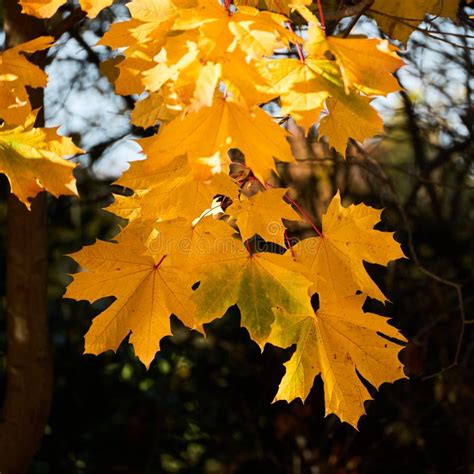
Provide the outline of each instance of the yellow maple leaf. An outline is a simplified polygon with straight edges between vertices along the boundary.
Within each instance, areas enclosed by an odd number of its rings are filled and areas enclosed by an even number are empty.
[[[235,230],[225,222],[211,217],[203,217],[195,223],[182,218],[155,223],[154,227],[158,232],[150,244],[154,250],[163,249],[162,252],[180,254],[191,259],[188,268],[189,272],[193,264],[193,259],[205,258],[209,255],[214,255],[218,252],[223,252],[227,250],[226,242],[230,241],[235,234]]]
[[[260,192],[249,198],[245,198],[235,202],[226,209],[226,213],[234,218],[239,229],[243,242],[256,234],[260,235],[263,239],[269,242],[275,242],[284,248],[285,242],[284,236],[285,228],[281,219],[294,220],[300,220],[300,216],[283,199],[287,191],[286,189],[272,189],[262,192]]]
[[[22,13],[40,18],[48,18],[52,17],[61,6],[66,3],[66,0],[20,0],[19,2],[22,7]]]
[[[236,51],[223,57],[220,61],[222,69],[222,80],[229,95],[236,97],[240,97],[249,107],[266,103],[278,96],[271,89],[266,79],[261,73],[262,67],[257,67],[258,61],[249,61],[245,60],[244,53],[240,51]],[[262,62],[268,64],[267,60]]]
[[[190,8],[180,11],[174,22],[170,27],[170,32],[163,44],[163,48],[153,59],[156,65],[143,73],[143,83],[148,91],[156,92],[166,84],[171,88],[185,106],[190,105],[195,111],[201,106],[210,106],[216,89],[222,79],[231,87],[244,88],[241,92],[249,105],[259,104],[272,98],[264,95],[256,90],[256,85],[263,81],[258,76],[257,70],[250,64],[253,59],[272,54],[274,49],[288,44],[289,38],[299,42],[301,40],[283,26],[283,19],[278,15],[247,8],[230,14],[218,3],[201,2],[198,8]]]
[[[387,41],[379,38],[351,37],[347,38],[343,37],[326,36],[320,25],[318,18],[304,5],[300,4],[296,6],[297,11],[305,18],[308,23],[307,39],[304,43],[304,47],[310,57],[314,59],[320,59],[328,53],[333,56],[340,69],[347,94],[352,87],[364,88],[363,92],[369,95],[384,95],[401,89],[392,74],[404,65],[404,61],[396,54],[398,50]]]
[[[173,98],[182,109],[186,107],[188,111],[196,111],[203,106],[211,106],[215,92],[223,83],[228,94],[234,97],[238,97],[249,106],[258,105],[269,101],[275,97],[265,80],[254,65],[254,61],[247,60],[244,53],[239,50],[226,53],[219,57],[214,57],[205,49],[186,38],[178,37],[179,42],[168,40],[166,50],[174,51],[173,55],[166,54],[166,59],[147,71],[143,72],[143,83],[147,91],[156,91],[167,90],[166,95]]]
[[[273,60],[266,68],[266,78],[271,85],[270,89],[280,97],[282,114],[290,114],[298,123],[306,129],[317,122],[321,112],[326,112],[319,124],[320,135],[328,137],[329,144],[344,156],[348,139],[352,138],[360,141],[378,134],[383,133],[383,122],[374,108],[370,105],[371,99],[353,90],[346,94],[343,81],[334,61],[322,60],[307,58],[304,62],[294,59]]]
[[[120,95],[138,94],[144,91],[144,86],[142,82],[142,73],[153,66],[153,57],[159,52],[166,40],[166,35],[173,21],[173,16],[169,17],[165,16],[159,21],[145,23],[137,19],[112,24],[110,28],[96,44],[106,46],[115,49],[122,49],[122,53],[115,58],[104,62],[101,69],[114,83],[116,91]]]
[[[53,16],[61,6],[65,4],[67,0],[20,0],[19,2],[22,7],[22,13],[41,18],[49,18]],[[101,10],[113,4],[113,0],[79,0],[82,10],[86,12],[88,17],[92,18],[96,17]]]
[[[196,79],[195,87],[191,101],[191,105],[188,110],[195,112],[199,111],[202,106],[210,107],[212,104],[216,88],[220,81],[222,74],[222,69],[221,65],[210,62],[206,62],[200,69]]]
[[[321,120],[319,130],[321,135],[326,135],[331,145],[344,156],[348,138],[352,138],[360,141],[383,132],[383,122],[371,105],[368,96],[385,95],[400,89],[398,83],[392,74],[405,63],[396,55],[396,49],[383,40],[362,38],[337,38],[325,36],[317,19],[310,10],[303,5],[297,5],[297,9],[308,22],[308,34],[303,46],[308,55],[304,60],[290,59],[273,60],[259,63],[258,69],[269,85],[257,86],[280,96],[282,114],[290,114],[298,124],[306,129],[317,122],[322,111],[326,111],[326,116]],[[328,52],[335,60],[327,60]]]
[[[157,64],[150,69],[144,72],[144,77],[143,82],[147,90],[153,92],[157,91],[163,87],[163,85],[169,82],[175,83],[179,80],[185,70],[187,75],[192,75],[196,80],[199,73],[199,68],[197,64],[199,61],[199,49],[195,41],[189,40],[186,37],[178,36],[167,39],[166,45],[154,59]]]
[[[234,12],[229,13],[224,7],[217,2],[210,2],[206,0],[200,0],[196,8],[182,10],[179,17],[175,22],[174,29],[179,30],[188,30],[197,28],[201,33],[202,43],[199,44],[201,48],[205,46],[205,52],[214,57],[222,56],[226,52],[231,52],[237,47],[246,53],[249,59],[272,54],[274,50],[288,45],[289,41],[300,42],[299,38],[284,26],[286,20],[284,16],[269,12],[262,12],[252,7],[241,6]]]
[[[354,37],[344,38],[331,36],[327,37],[320,26],[319,21],[307,7],[301,5],[296,8],[308,22],[308,28],[307,39],[303,45],[311,58],[320,59],[328,53],[334,56],[336,62],[340,69],[340,73],[343,80],[346,94],[348,94],[353,87],[367,95],[384,95],[401,89],[393,73],[403,66],[404,62],[397,54],[398,49],[391,45],[388,41],[377,38]]]
[[[140,20],[144,22],[157,23],[162,22],[165,18],[169,18],[178,14],[180,9],[189,8],[194,8],[197,4],[197,0],[133,0],[127,4],[127,5],[132,17]]]
[[[385,95],[400,90],[400,86],[393,73],[403,66],[404,62],[396,53],[397,49],[389,44],[387,40],[360,38],[349,38],[327,37],[326,42],[328,50],[335,55],[344,82],[346,94],[354,87],[368,95]]]
[[[273,98],[256,87],[262,80],[257,71],[250,63],[253,58],[272,53],[275,48],[283,46],[291,40],[300,41],[298,37],[284,27],[284,18],[278,15],[249,8],[229,14],[218,2],[200,1],[197,6],[188,1],[178,6],[170,1],[157,4],[138,0],[128,5],[132,15],[131,21],[114,24],[98,43],[115,48],[124,48],[121,59],[109,61],[102,67],[108,77],[113,77],[117,93],[124,95],[146,91],[154,93],[166,88],[167,104],[171,97],[176,107],[198,110],[202,106],[210,106],[216,89],[222,80],[233,95],[243,94],[248,105],[261,104]],[[140,109],[135,116],[143,113]]]
[[[319,126],[319,131],[320,135],[328,137],[329,144],[333,147],[344,157],[349,138],[362,142],[367,138],[382,134],[383,132],[383,121],[375,109],[370,104],[372,100],[364,96],[360,96],[355,94],[345,95],[339,94],[337,98],[331,97],[327,100],[326,105],[328,113],[321,119]]]
[[[320,112],[324,108],[325,100],[330,94],[329,90],[330,86],[321,75],[319,68],[314,67],[315,61],[309,59],[302,61],[296,59],[284,58],[286,59],[274,60],[259,63],[259,68],[269,84],[268,88],[276,95],[280,96],[282,115],[289,114],[294,118],[297,123],[307,129],[317,122]]]
[[[102,70],[106,72],[106,68],[114,69],[113,73],[117,78],[113,81],[116,93],[122,95],[141,94],[145,89],[142,81],[141,74],[143,70],[149,67],[149,59],[141,57],[131,57],[127,58],[119,57],[114,60],[109,61],[106,65],[104,65]]]
[[[267,341],[274,320],[273,307],[280,306],[290,314],[312,311],[308,290],[311,284],[307,278],[302,275],[300,267],[288,256],[268,253],[250,254],[241,242],[235,239],[226,239],[224,252],[211,253],[198,261],[195,271],[200,284],[193,297],[197,307],[196,319],[204,324],[222,316],[231,305],[238,304],[241,316],[241,325],[248,330],[252,339],[262,347]]]
[[[75,164],[64,160],[65,156],[82,153],[82,150],[75,146],[70,138],[59,136],[56,128],[34,128],[36,113],[32,113],[23,125],[17,126],[8,126],[4,124],[0,129],[0,172],[6,175],[11,187],[11,191],[29,208],[31,204],[29,200],[34,197],[40,192],[45,190],[56,196],[77,194],[75,180],[72,172]]]
[[[28,61],[24,55],[49,48],[54,43],[54,38],[47,36],[43,36],[8,49],[0,53],[0,118],[11,124],[19,125],[25,122],[32,110],[27,91],[26,86],[37,88],[46,86],[47,82],[47,77],[45,73],[42,69]]]
[[[287,138],[288,133],[274,122],[271,117],[258,107],[248,108],[229,97],[216,97],[211,107],[201,109],[199,113],[184,113],[165,125],[158,135],[143,139],[139,142],[147,156],[156,156],[165,165],[178,156],[186,154],[190,165],[199,176],[208,177],[215,173],[226,169],[230,162],[227,153],[230,148],[239,148],[244,155],[247,166],[251,168],[256,177],[265,183],[272,171],[276,171],[274,158],[287,162],[294,161]]]
[[[379,335],[381,334],[405,342],[407,341],[398,330],[387,323],[387,319],[375,314],[363,312],[362,307],[366,297],[362,294],[332,301],[321,300],[321,308],[315,313],[288,314],[280,308],[275,309],[275,321],[268,342],[281,347],[287,347],[296,343],[296,350],[290,360],[285,364],[286,372],[280,384],[275,400],[285,400],[290,401],[296,398],[306,399],[313,385],[314,378],[320,373],[324,383],[325,407],[326,415],[333,414],[356,428],[360,417],[365,413],[364,402],[372,398],[355,370],[378,389],[382,383],[395,381],[405,377],[402,365],[398,358],[401,346]]]
[[[322,219],[322,237],[304,239],[294,246],[293,250],[296,260],[301,262],[307,269],[306,275],[313,280],[312,292],[316,292],[325,299],[333,301],[354,295],[358,290],[373,298],[386,302],[385,296],[369,276],[362,262],[375,263],[381,265],[387,265],[390,261],[404,257],[403,253],[398,242],[393,239],[393,233],[374,230],[373,228],[380,220],[381,211],[362,204],[350,206],[346,208],[342,207],[339,193],[338,192],[329,205],[326,213]]]
[[[79,0],[80,5],[82,10],[86,12],[89,18],[94,18],[104,9],[113,4],[113,0]]]
[[[243,18],[229,24],[229,28],[233,33],[240,48],[247,54],[247,58],[258,58],[271,55],[274,50],[287,46],[291,43],[300,43],[301,39],[290,30],[285,27],[286,18],[278,14],[269,12],[261,12],[252,8],[240,8],[238,12]]]
[[[169,122],[178,115],[181,108],[171,101],[166,100],[169,96],[160,92],[156,93],[152,93],[145,98],[136,102],[130,118],[132,124],[144,128],[152,127],[159,122]]]
[[[127,4],[132,17],[130,20],[112,24],[110,28],[96,44],[107,46],[113,49],[122,49],[120,61],[117,65],[118,73],[114,81],[117,93],[123,95],[143,92],[144,88],[142,81],[144,72],[153,67],[153,59],[161,50],[167,40],[167,36],[170,31],[175,20],[179,13],[179,9],[194,5],[192,1],[168,0],[157,1],[143,0],[135,0]]]
[[[198,217],[211,206],[215,196],[220,195],[236,199],[239,187],[231,177],[223,173],[215,174],[208,180],[195,180],[192,170],[188,165],[185,157],[179,157],[171,162],[168,166],[162,167],[158,156],[152,156],[146,160],[131,163],[131,167],[116,184],[135,190],[135,194],[131,197],[117,196],[115,202],[107,210],[133,222],[138,219],[143,222],[155,222],[159,219],[164,220],[169,220],[181,217],[191,222]]]
[[[265,8],[268,10],[273,11],[287,15],[289,15],[291,10],[295,3],[301,3],[306,5],[311,3],[311,0],[298,0],[298,2],[295,0],[236,0],[235,3],[239,5],[249,6],[262,9]]]
[[[310,82],[316,89],[329,90],[329,96],[325,103],[327,113],[322,117],[319,123],[319,135],[327,136],[330,146],[334,147],[344,157],[349,137],[362,142],[366,139],[383,133],[383,122],[377,111],[371,105],[372,99],[364,95],[360,95],[358,91],[352,90],[347,94],[342,78],[334,61],[314,60],[310,62],[312,69],[320,74],[319,81]],[[298,91],[299,85],[295,84],[294,88]]]
[[[194,305],[190,298],[192,291],[191,287],[193,283],[188,272],[183,271],[182,262],[179,255],[169,255],[153,251],[153,246],[148,244],[133,231],[133,228],[128,228],[117,237],[117,243],[98,241],[93,245],[85,247],[72,256],[84,271],[74,275],[74,281],[68,286],[65,297],[92,302],[107,296],[115,296],[116,300],[101,314],[94,319],[91,327],[85,337],[85,352],[95,354],[110,350],[116,350],[122,341],[131,333],[130,341],[134,346],[137,356],[148,368],[159,348],[159,343],[162,338],[171,334],[170,327],[170,315],[175,314],[188,327],[194,328]],[[143,229],[139,228],[140,234],[144,234]]]
[[[425,15],[430,14],[435,16],[456,19],[459,6],[459,0],[427,0],[388,2],[384,0],[375,0],[369,11],[370,14],[377,22],[382,31],[393,38],[405,43],[411,34],[425,18]]]

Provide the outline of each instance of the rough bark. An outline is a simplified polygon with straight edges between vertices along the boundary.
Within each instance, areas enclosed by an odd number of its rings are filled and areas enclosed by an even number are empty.
[[[30,465],[38,448],[49,414],[52,392],[52,363],[49,342],[47,311],[47,202],[45,192],[35,198],[30,212],[12,194],[8,200],[7,235],[7,288],[6,292],[7,304],[6,316],[7,334],[6,383],[0,423],[0,473],[5,474],[23,474]],[[6,0],[4,24],[8,47],[44,34],[44,26],[40,21],[22,14],[15,0]],[[35,91],[30,95],[34,109],[42,106],[43,99],[41,91]],[[35,60],[40,66],[46,56],[40,54]],[[43,121],[41,113],[38,121]]]

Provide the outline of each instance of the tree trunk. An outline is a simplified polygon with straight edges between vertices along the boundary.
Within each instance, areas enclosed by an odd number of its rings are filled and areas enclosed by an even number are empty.
[[[49,414],[52,392],[52,360],[50,351],[47,312],[47,196],[43,192],[35,198],[30,212],[13,194],[8,198],[7,237],[7,287],[6,291],[7,305],[6,315],[7,333],[6,384],[0,424],[0,474],[23,474],[30,465],[39,446]],[[16,0],[6,0],[4,24],[8,47],[44,34],[43,22],[21,14]],[[30,97],[34,109],[43,106],[43,91],[35,91]],[[44,65],[44,55],[39,54],[34,62]],[[43,122],[43,114],[39,114],[38,121]]]

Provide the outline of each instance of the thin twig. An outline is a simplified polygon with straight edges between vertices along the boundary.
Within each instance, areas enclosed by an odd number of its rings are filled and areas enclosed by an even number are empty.
[[[352,30],[359,20],[364,13],[373,5],[374,1],[375,0],[365,0],[358,5],[359,9],[357,13],[356,12],[351,20],[351,21],[346,29],[343,34],[343,38],[347,38]]]
[[[364,155],[365,159],[373,165],[379,172],[378,178],[384,182],[389,188],[393,195],[396,206],[404,223],[408,238],[408,246],[413,260],[420,271],[430,278],[439,283],[454,289],[456,294],[459,314],[461,326],[456,346],[455,355],[452,362],[449,365],[434,373],[423,377],[422,380],[427,380],[439,376],[458,365],[465,332],[465,328],[466,324],[473,324],[466,317],[464,302],[462,291],[462,284],[443,278],[427,269],[421,262],[414,245],[413,235],[407,214],[406,213],[397,190],[393,182],[386,174],[378,162],[370,157],[360,145],[355,142],[353,142],[359,151]]]

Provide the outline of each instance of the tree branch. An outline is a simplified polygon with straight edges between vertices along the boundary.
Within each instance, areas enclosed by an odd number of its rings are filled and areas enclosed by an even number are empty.
[[[47,269],[48,264],[47,221],[47,196],[42,192],[33,202],[31,212],[12,194],[8,200],[7,236],[7,287],[6,294],[7,304],[6,313],[7,335],[6,383],[0,423],[0,472],[7,474],[21,474],[26,472],[39,446],[49,414],[52,395],[52,360],[49,340],[47,306]],[[42,22],[30,16],[20,14],[20,7],[15,0],[6,0],[4,26],[8,46],[12,46],[46,33]],[[42,89],[36,89],[30,96],[32,106],[37,109],[43,105]],[[35,62],[42,67],[46,62],[46,53],[35,54]],[[37,125],[44,120],[42,112],[37,118]]]

